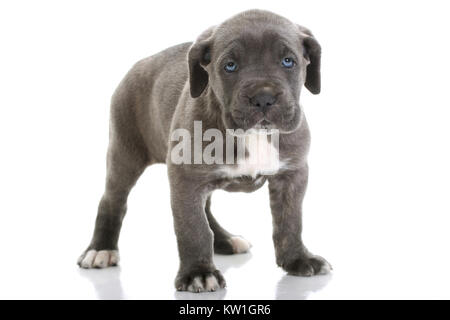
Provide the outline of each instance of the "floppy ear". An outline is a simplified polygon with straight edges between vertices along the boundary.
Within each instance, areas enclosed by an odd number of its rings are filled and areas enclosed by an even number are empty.
[[[302,42],[306,58],[311,62],[307,67],[306,75],[305,86],[311,93],[315,94],[319,94],[321,89],[321,75],[320,71],[321,57],[321,48],[318,42],[309,30],[303,27],[299,26],[301,33],[303,37]]]
[[[214,29],[210,28],[201,35],[197,40],[191,47],[188,54],[189,75],[190,91],[192,97],[196,98],[201,95],[207,86],[209,77],[207,72],[204,67],[208,65],[211,61],[211,51],[210,53],[212,43],[211,36],[213,30]]]

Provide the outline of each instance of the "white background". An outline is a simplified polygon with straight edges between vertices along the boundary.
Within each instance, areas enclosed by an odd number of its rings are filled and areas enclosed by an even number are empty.
[[[2,1],[0,5],[0,190],[0,298],[144,298],[157,299],[190,298],[260,299],[409,298],[450,298],[449,214],[450,164],[449,32],[448,4],[444,1],[149,1]],[[333,275],[310,278],[289,277],[276,267],[271,240],[271,220],[266,186],[252,194],[216,192],[213,197],[213,211],[220,222],[234,233],[241,234],[253,243],[252,253],[233,257],[216,256],[215,261],[227,279],[228,288],[217,293],[197,295],[175,292],[172,282],[179,267],[169,202],[169,191],[165,165],[152,166],[146,171],[129,197],[129,208],[120,239],[121,267],[105,270],[79,270],[74,262],[90,241],[98,202],[103,192],[110,97],[122,77],[136,61],[172,45],[195,39],[204,29],[250,7],[269,9],[311,29],[323,47],[322,93],[316,97],[304,90],[302,100],[312,132],[312,147],[310,155],[310,182],[304,205],[304,240],[310,250],[327,258],[334,266]]]

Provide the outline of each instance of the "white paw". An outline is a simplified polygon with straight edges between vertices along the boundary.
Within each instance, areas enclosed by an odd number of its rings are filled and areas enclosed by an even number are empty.
[[[224,283],[221,285],[215,275],[210,275],[205,278],[202,276],[196,276],[187,287],[187,291],[194,292],[192,293],[207,292],[213,292],[219,290],[219,289],[224,287]]]
[[[234,253],[244,253],[248,251],[251,247],[252,246],[250,242],[249,242],[245,239],[239,236],[234,236],[230,238]]]
[[[220,286],[215,276],[210,276],[206,278],[205,285],[205,290],[208,291],[215,291],[219,289],[220,287]]]
[[[326,261],[324,261],[324,263],[321,267],[318,273],[317,274],[321,275],[325,275],[330,273],[332,269],[332,266]]]
[[[101,251],[93,250],[89,250],[80,256],[78,260],[78,265],[83,268],[87,269],[94,268],[104,268],[117,265],[119,261],[119,254],[117,250],[99,250]]]
[[[220,271],[216,270],[212,272],[208,271],[200,272],[197,271],[193,274],[187,273],[182,276],[177,276],[175,286],[178,291],[189,291],[195,293],[216,291],[226,286],[226,283]]]
[[[196,293],[201,292],[206,292],[217,291],[220,287],[218,282],[215,276],[211,275],[206,278],[204,282],[202,282],[202,277],[200,276],[195,277],[191,283],[187,288],[188,291]]]

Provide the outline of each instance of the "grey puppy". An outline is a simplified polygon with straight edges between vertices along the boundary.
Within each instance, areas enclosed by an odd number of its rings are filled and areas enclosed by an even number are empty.
[[[128,73],[112,97],[110,128],[110,141],[107,157],[107,175],[105,192],[100,202],[92,242],[77,261],[82,268],[100,268],[116,265],[119,259],[117,245],[122,222],[125,214],[128,194],[146,167],[155,163],[166,163],[170,182],[172,210],[180,260],[179,270],[175,282],[176,290],[199,292],[216,290],[225,286],[225,280],[213,262],[213,253],[230,254],[245,252],[251,247],[246,240],[230,233],[220,226],[211,213],[211,193],[216,189],[250,192],[259,188],[268,180],[273,221],[273,237],[277,264],[290,274],[304,276],[328,273],[331,267],[324,259],[308,252],[301,239],[302,202],[308,179],[307,155],[310,142],[309,129],[299,102],[302,85],[315,94],[320,93],[320,46],[309,30],[273,13],[259,10],[250,10],[237,15],[203,32],[194,43],[187,43],[172,47],[138,62]],[[280,131],[277,152],[280,161],[275,169],[238,164],[175,164],[169,157],[177,142],[170,138],[175,129],[182,128],[194,133],[194,121],[202,121],[202,131],[215,127],[226,135],[226,129],[276,129]],[[253,151],[246,149],[246,157]]]

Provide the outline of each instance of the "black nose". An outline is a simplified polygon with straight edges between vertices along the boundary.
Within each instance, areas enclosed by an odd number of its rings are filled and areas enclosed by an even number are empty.
[[[263,91],[250,98],[250,102],[252,106],[260,107],[264,108],[272,106],[276,101],[276,97],[273,95],[267,92]]]

